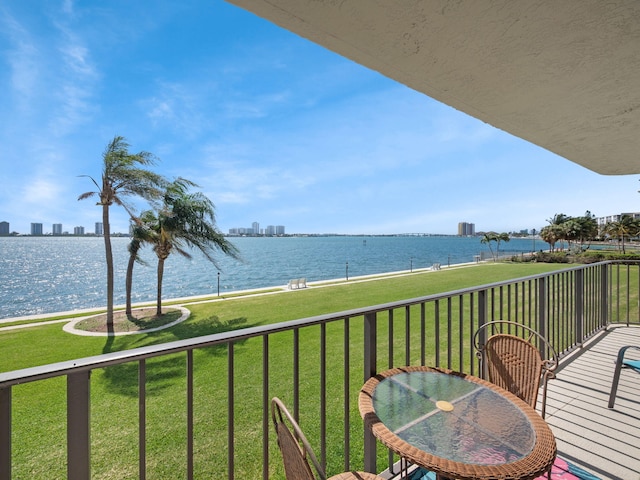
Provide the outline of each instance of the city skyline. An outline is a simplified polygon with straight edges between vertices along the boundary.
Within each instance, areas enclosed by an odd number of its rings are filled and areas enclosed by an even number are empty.
[[[285,235],[285,225],[268,225],[264,228],[260,228],[260,223],[256,221],[251,223],[251,227],[235,227],[229,228],[228,233],[230,235],[264,235],[268,236],[279,235]]]
[[[269,236],[286,235],[307,235],[311,234],[326,235],[407,235],[415,234],[422,235],[441,235],[474,236],[492,231],[481,229],[477,231],[475,223],[463,221],[457,223],[457,233],[427,232],[396,232],[384,234],[370,234],[359,232],[340,233],[336,232],[300,232],[286,233],[285,225],[268,225],[264,228],[260,228],[260,222],[254,221],[250,227],[230,227],[225,234],[230,236],[247,235]],[[0,223],[0,235],[6,236],[11,234],[26,235],[49,235],[44,229],[44,222],[30,222],[30,233],[14,231],[10,227],[10,222],[3,219]],[[619,221],[622,216],[629,216],[635,219],[640,219],[640,212],[622,212],[595,218],[600,227],[609,222]],[[530,229],[508,229],[501,232],[512,234],[530,234],[535,235],[540,229],[535,227]],[[71,235],[68,231],[64,231],[62,223],[52,223],[51,235]],[[103,222],[94,222],[94,231],[87,235],[103,235]],[[74,226],[74,235],[84,235],[85,226]],[[129,235],[128,231],[113,231],[112,235]],[[550,223],[551,218],[546,222]]]
[[[30,222],[30,233],[19,232],[12,230],[8,221],[0,221],[0,235],[9,235],[13,234],[24,235],[49,235],[49,231],[45,230],[43,222]],[[50,235],[54,236],[65,235],[71,235],[70,231],[64,229],[62,223],[52,223],[51,228]],[[103,222],[95,222],[94,225],[93,235],[103,235]],[[77,225],[73,227],[73,235],[85,235],[85,227]],[[123,232],[114,232],[114,234],[120,234]]]

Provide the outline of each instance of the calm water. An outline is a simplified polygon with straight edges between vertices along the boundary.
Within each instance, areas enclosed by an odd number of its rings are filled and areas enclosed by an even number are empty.
[[[340,236],[334,237],[237,238],[230,239],[240,250],[243,261],[239,262],[219,255],[218,268],[195,251],[192,261],[173,253],[166,262],[163,285],[163,299],[212,294],[217,294],[219,271],[220,293],[241,290],[286,285],[289,279],[303,277],[309,282],[340,278],[357,276],[429,267],[434,263],[449,264],[473,262],[475,255],[489,255],[489,249],[478,238],[401,236],[397,237]],[[92,237],[0,237],[0,319],[105,306],[106,300],[106,271],[103,239]],[[148,262],[147,266],[137,264],[134,270],[133,302],[154,301],[156,293],[156,262],[154,253],[148,248],[142,251],[141,257]],[[125,304],[125,278],[129,238],[113,238],[115,273],[115,305]],[[531,239],[515,239],[501,245],[501,251],[531,251],[534,247]],[[542,241],[536,239],[535,250],[549,248]]]

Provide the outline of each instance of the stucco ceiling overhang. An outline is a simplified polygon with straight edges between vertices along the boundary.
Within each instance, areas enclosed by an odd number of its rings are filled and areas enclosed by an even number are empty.
[[[439,101],[601,174],[640,174],[640,3],[636,0],[471,0],[443,1],[421,0],[227,0],[236,5]]]

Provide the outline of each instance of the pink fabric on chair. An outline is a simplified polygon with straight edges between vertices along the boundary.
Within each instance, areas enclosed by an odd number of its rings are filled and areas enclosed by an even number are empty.
[[[599,478],[589,473],[559,457],[557,457],[552,468],[551,480],[600,480]],[[548,480],[548,476],[544,475],[537,478],[536,480]]]

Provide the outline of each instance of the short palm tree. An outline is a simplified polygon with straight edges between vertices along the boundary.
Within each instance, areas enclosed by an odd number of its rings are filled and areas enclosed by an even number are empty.
[[[551,224],[544,227],[540,230],[539,234],[543,241],[549,244],[551,252],[555,252],[555,244],[562,238],[563,234],[563,229],[561,225],[555,224]]]
[[[198,187],[195,183],[179,177],[167,187],[164,196],[164,206],[158,213],[154,228],[155,232],[153,249],[158,259],[157,274],[157,316],[162,315],[162,285],[165,259],[174,251],[187,258],[191,258],[190,248],[195,248],[204,254],[207,259],[217,266],[213,253],[218,250],[234,258],[239,258],[239,252],[235,246],[226,239],[216,226],[214,205],[206,196],[199,192],[193,193],[188,192],[190,187]]]
[[[132,208],[127,203],[127,197],[136,196],[152,201],[161,198],[163,191],[161,187],[167,183],[162,176],[140,167],[154,164],[155,159],[154,155],[144,151],[134,154],[128,152],[129,145],[124,137],[116,136],[107,146],[103,154],[103,164],[102,177],[100,183],[88,175],[81,175],[91,179],[98,190],[87,192],[79,196],[78,201],[98,195],[99,200],[96,204],[102,207],[103,228],[107,271],[107,332],[113,332],[113,302],[114,276],[113,257],[110,236],[110,228],[109,209],[113,204],[123,206],[133,218]]]

